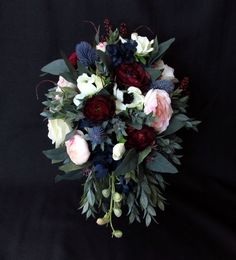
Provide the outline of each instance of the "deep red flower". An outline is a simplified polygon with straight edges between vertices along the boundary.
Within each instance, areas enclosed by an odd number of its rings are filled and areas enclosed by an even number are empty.
[[[77,68],[77,64],[78,58],[76,52],[73,52],[68,58],[68,59],[72,65],[76,68]]]
[[[156,136],[156,132],[154,128],[145,125],[142,127],[143,128],[139,130],[132,128],[129,127],[127,130],[127,134],[128,134],[127,140],[125,144],[126,148],[128,149],[132,148],[136,148],[138,150],[142,150],[151,145],[154,143]]]
[[[115,115],[115,101],[108,96],[104,95],[98,95],[96,96],[92,96],[94,97],[88,99],[85,104],[84,109],[84,113],[85,117],[94,122],[99,122],[107,120]]]
[[[117,80],[118,84],[126,86],[133,86],[138,88],[143,92],[145,92],[150,84],[150,75],[144,69],[141,65],[137,63],[132,63],[134,64],[122,64],[117,68],[116,72]]]

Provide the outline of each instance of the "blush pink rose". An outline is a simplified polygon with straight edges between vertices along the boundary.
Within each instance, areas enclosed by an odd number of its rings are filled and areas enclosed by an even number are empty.
[[[90,152],[89,149],[88,144],[84,138],[83,139],[83,134],[81,131],[81,134],[77,134],[72,137],[72,138],[65,142],[67,153],[69,156],[72,162],[77,165],[81,165],[87,162],[90,156]]]
[[[151,114],[149,113],[153,112],[153,114],[156,118],[152,126],[160,133],[164,131],[165,131],[169,124],[169,122],[173,112],[171,105],[171,100],[168,93],[164,90],[156,89],[152,89],[150,90],[149,90],[145,97],[144,102],[144,112],[147,114]]]

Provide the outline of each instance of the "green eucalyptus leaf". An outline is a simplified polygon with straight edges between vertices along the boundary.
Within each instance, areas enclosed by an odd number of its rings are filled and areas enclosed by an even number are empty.
[[[95,36],[95,40],[96,44],[99,44],[100,40],[100,27],[99,25]]]
[[[110,57],[103,52],[104,51],[98,50],[96,52],[99,57],[103,63],[107,68],[110,68],[111,64],[111,62]]]
[[[77,70],[79,75],[83,75],[81,74],[85,73],[89,75],[91,75],[91,72],[87,69],[89,68],[86,68],[79,60],[77,63]]]
[[[151,221],[151,217],[148,213],[145,218],[145,223],[147,227],[150,225]]]
[[[150,74],[152,81],[154,81],[160,77],[161,75],[161,71],[157,69],[153,68],[149,68],[151,67],[144,69]]]
[[[68,163],[63,165],[59,167],[60,170],[65,172],[66,173],[82,169],[87,168],[90,164],[91,163],[86,163],[82,165],[77,165],[72,162],[70,162]]]
[[[42,116],[48,118],[52,118],[53,116],[51,112],[47,111],[44,111],[39,114]]]
[[[76,172],[72,172],[61,175],[58,175],[55,177],[55,181],[56,183],[64,180],[78,180],[82,178],[83,176],[82,172],[78,171],[74,171]]]
[[[166,173],[171,173],[173,174],[178,172],[177,168],[164,157],[161,153],[155,152],[153,155],[152,160],[151,160],[146,163],[146,167],[150,170],[155,172]]]
[[[69,72],[66,72],[59,74],[68,81],[74,84],[78,84],[77,83],[75,79],[71,73]]]
[[[64,60],[62,59],[58,59],[56,60],[55,60],[41,68],[41,71],[47,73],[54,75],[58,75],[62,74],[66,72],[69,72],[69,70]]]
[[[151,59],[155,58],[156,54],[157,55],[159,48],[159,46],[157,36],[156,36],[154,40],[153,47],[154,50],[151,52],[150,59],[148,60],[153,60]]]
[[[43,154],[48,158],[52,160],[54,160],[58,162],[63,161],[66,159],[67,155],[65,147],[61,147],[59,148],[48,150],[43,151]]]
[[[153,208],[150,204],[147,209],[148,213],[152,216],[156,216],[156,212],[154,208]]]
[[[90,189],[87,194],[87,198],[90,205],[93,206],[95,203],[95,195],[94,194]]]
[[[186,121],[179,120],[178,117],[174,116],[171,120],[169,125],[165,132],[164,131],[162,135],[165,136],[170,135],[176,132],[185,126],[185,123]]]
[[[140,200],[140,204],[144,210],[145,209],[146,209],[148,205],[148,198],[145,192],[143,191],[141,193]]]
[[[168,40],[159,44],[158,52],[157,53],[154,57],[150,59],[149,64],[151,64],[160,59],[161,57],[162,59],[162,57],[171,45],[175,40],[175,38],[172,38]]]
[[[119,165],[114,172],[114,174],[118,176],[119,175],[124,175],[129,172],[135,169],[136,169],[138,161],[138,154],[136,150],[134,149],[130,149],[132,150],[129,150],[122,162]]]
[[[152,149],[150,146],[148,147],[139,153],[138,162],[138,164],[142,163],[145,158],[149,155],[152,150]]]
[[[160,200],[158,200],[158,206],[163,212],[165,210],[165,206],[163,202]]]
[[[189,117],[187,115],[183,114],[178,114],[174,117],[178,120],[181,121],[185,121],[189,120]]]
[[[61,50],[61,55],[68,69],[73,77],[74,80],[76,80],[78,76],[77,72],[74,67],[68,59],[64,52],[62,51]]]

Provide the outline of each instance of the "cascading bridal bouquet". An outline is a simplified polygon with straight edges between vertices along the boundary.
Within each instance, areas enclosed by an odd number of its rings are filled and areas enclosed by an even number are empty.
[[[91,216],[95,218],[98,225],[110,225],[114,237],[122,237],[122,231],[113,227],[113,217],[119,218],[123,213],[127,215],[130,223],[144,219],[146,226],[150,225],[151,221],[155,219],[157,207],[164,211],[165,199],[162,194],[165,188],[164,174],[169,173],[173,174],[178,172],[176,165],[180,164],[180,153],[182,139],[175,133],[183,128],[191,128],[195,130],[199,123],[186,115],[186,111],[188,96],[185,91],[186,79],[180,82],[174,77],[174,69],[165,64],[162,58],[174,40],[174,38],[159,44],[157,38],[151,40],[136,33],[129,34],[125,24],[121,24],[120,28],[113,30],[110,22],[105,20],[105,35],[101,36],[97,28],[94,45],[84,41],[77,44],[74,52],[67,58],[62,52],[62,59],[58,59],[41,68],[43,75],[50,74],[59,76],[59,81],[46,93],[47,100],[43,102],[45,108],[41,115],[48,119],[49,137],[56,148],[42,152],[55,164],[60,164],[59,169],[65,173],[56,176],[56,182],[63,180],[82,180],[84,192],[80,204],[80,208],[87,219]]]

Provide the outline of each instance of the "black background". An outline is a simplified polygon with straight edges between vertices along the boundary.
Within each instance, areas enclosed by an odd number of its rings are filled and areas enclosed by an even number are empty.
[[[177,0],[101,0],[97,1],[71,0],[0,0],[0,7],[0,148],[0,260],[30,260],[119,259],[174,259],[236,259],[235,212],[235,190],[236,184],[235,159],[235,132],[236,128],[235,89],[235,62],[236,28],[234,19],[236,9],[234,1],[206,0],[191,1]],[[119,240],[110,238],[109,230],[97,226],[93,220],[86,221],[77,210],[81,191],[80,183],[74,182],[65,182],[54,185],[54,177],[58,171],[42,154],[41,150],[52,147],[47,137],[46,123],[39,115],[42,109],[43,94],[47,89],[46,85],[40,88],[40,101],[36,100],[35,87],[39,81],[39,71],[42,66],[59,57],[59,49],[63,49],[68,55],[80,40],[92,40],[94,33],[92,27],[81,21],[90,20],[97,24],[101,24],[104,17],[111,17],[115,25],[125,20],[132,30],[140,25],[147,25],[156,33],[161,41],[176,37],[176,42],[165,57],[165,62],[176,69],[176,77],[190,76],[191,86],[190,114],[202,121],[199,134],[184,132],[185,146],[183,164],[180,175],[165,176],[169,183],[166,192],[168,203],[165,212],[158,212],[159,225],[154,224],[146,229],[143,225],[135,224],[127,227],[126,222],[120,223],[126,236]]]

